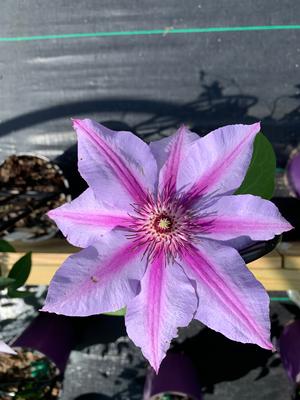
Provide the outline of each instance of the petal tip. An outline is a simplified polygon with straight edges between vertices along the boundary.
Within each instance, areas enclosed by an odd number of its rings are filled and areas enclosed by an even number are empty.
[[[188,130],[187,126],[186,125],[182,123],[179,127],[179,131],[182,132],[180,131]]]
[[[269,351],[275,352],[276,350],[276,349],[272,343],[270,342],[269,342],[263,347],[267,350],[271,350]]]
[[[275,348],[273,344],[270,340],[270,339],[269,335],[263,335],[265,336],[260,336],[259,340],[254,342],[252,342],[256,344],[262,348],[270,351],[274,351]]]
[[[17,355],[17,352],[12,349],[13,348],[8,347],[8,348],[4,350],[0,350],[0,352],[5,353],[11,355]]]
[[[260,132],[261,128],[261,122],[259,121],[253,124],[254,131],[257,133]]]
[[[289,231],[295,229],[295,227],[287,221],[286,228],[285,232],[286,231]]]
[[[152,367],[156,375],[158,375],[159,370],[160,366],[153,366],[152,364]]]
[[[46,214],[49,218],[54,219],[55,212],[53,211],[55,210],[51,210],[46,213]]]
[[[78,118],[71,118],[72,123],[77,124],[75,123],[80,123],[82,120]]]
[[[152,368],[156,374],[157,375],[158,375],[161,364],[163,359],[162,359],[159,361],[160,360],[154,359],[155,360],[151,359],[153,360],[148,360]],[[163,358],[165,358],[166,354],[165,354]]]
[[[90,120],[88,119],[83,119],[75,118],[71,118],[73,128],[77,131],[78,128],[82,128],[82,125],[86,122]]]
[[[50,307],[49,307],[46,305],[44,305],[40,310],[39,308],[39,312],[45,312],[59,315],[60,313],[54,310]]]

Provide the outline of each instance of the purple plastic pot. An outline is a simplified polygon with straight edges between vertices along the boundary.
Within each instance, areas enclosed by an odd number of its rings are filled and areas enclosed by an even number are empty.
[[[181,395],[185,398],[189,397],[190,399],[197,400],[202,400],[202,392],[197,373],[190,358],[181,353],[168,353],[161,365],[157,376],[152,368],[149,371],[146,380],[143,399],[146,400],[155,399],[158,395],[168,394]]]
[[[53,361],[61,373],[63,374],[71,351],[77,342],[79,329],[77,327],[77,319],[49,313],[40,313],[32,322],[29,326],[16,340],[13,344],[14,347],[25,347],[37,350]]]
[[[280,337],[279,342],[279,350],[281,357],[283,365],[287,372],[290,379],[293,383],[300,384],[300,320],[296,320],[286,325]]]
[[[288,180],[292,188],[297,196],[300,197],[300,151],[292,156],[288,164],[287,171]]]

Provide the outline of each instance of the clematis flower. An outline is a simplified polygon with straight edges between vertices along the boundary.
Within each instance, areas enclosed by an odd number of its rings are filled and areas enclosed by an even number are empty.
[[[7,344],[0,340],[0,352],[11,354],[16,354],[16,352],[7,345]]]
[[[90,120],[73,120],[78,137],[79,171],[90,187],[75,200],[49,212],[71,244],[84,248],[80,253],[70,256],[56,273],[51,283],[43,310],[65,315],[84,316],[118,310],[127,306],[125,321],[128,335],[141,350],[154,369],[158,370],[173,337],[177,336],[177,328],[186,326],[194,318],[231,339],[245,343],[254,343],[266,349],[273,349],[270,342],[269,299],[263,287],[254,277],[235,248],[245,237],[255,240],[264,240],[291,229],[291,225],[282,217],[276,207],[270,202],[251,195],[233,195],[243,181],[251,159],[254,139],[260,128],[260,124],[227,126],[216,130],[201,139],[183,126],[172,136],[152,143],[148,145],[130,132],[115,132]]]

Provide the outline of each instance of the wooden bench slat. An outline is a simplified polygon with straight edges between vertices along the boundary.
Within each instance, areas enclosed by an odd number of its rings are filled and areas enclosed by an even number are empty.
[[[275,250],[258,260],[249,264],[248,267],[267,290],[279,290],[296,289],[300,290],[300,243],[295,244],[283,243]],[[32,257],[32,270],[27,283],[33,285],[41,284],[48,285],[55,272],[68,256],[80,249],[71,246],[64,239],[52,239],[46,242],[32,244],[14,243],[18,253],[9,253],[5,254],[4,271],[5,274],[12,266],[25,252],[30,250],[33,252]]]

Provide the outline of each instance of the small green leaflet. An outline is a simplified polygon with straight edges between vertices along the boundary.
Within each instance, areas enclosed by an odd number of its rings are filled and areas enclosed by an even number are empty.
[[[126,308],[123,308],[119,310],[114,312],[110,312],[104,313],[105,315],[116,316],[125,316],[126,312]]]
[[[31,269],[31,252],[29,252],[22,257],[14,264],[12,268],[9,272],[8,277],[14,279],[15,281],[11,286],[11,290],[15,290],[24,285],[29,276]]]
[[[250,194],[259,196],[265,199],[270,199],[273,195],[275,184],[276,157],[272,146],[268,139],[260,132],[256,137],[254,144],[253,156],[245,178],[242,184],[235,194]]]
[[[15,250],[13,246],[8,242],[4,240],[1,239],[0,242],[0,252],[15,252]]]
[[[7,293],[8,297],[13,298],[25,298],[33,295],[33,293],[29,291],[20,291],[9,288],[8,289]]]
[[[16,280],[11,278],[0,276],[0,290],[2,290],[12,285],[15,281]]]

